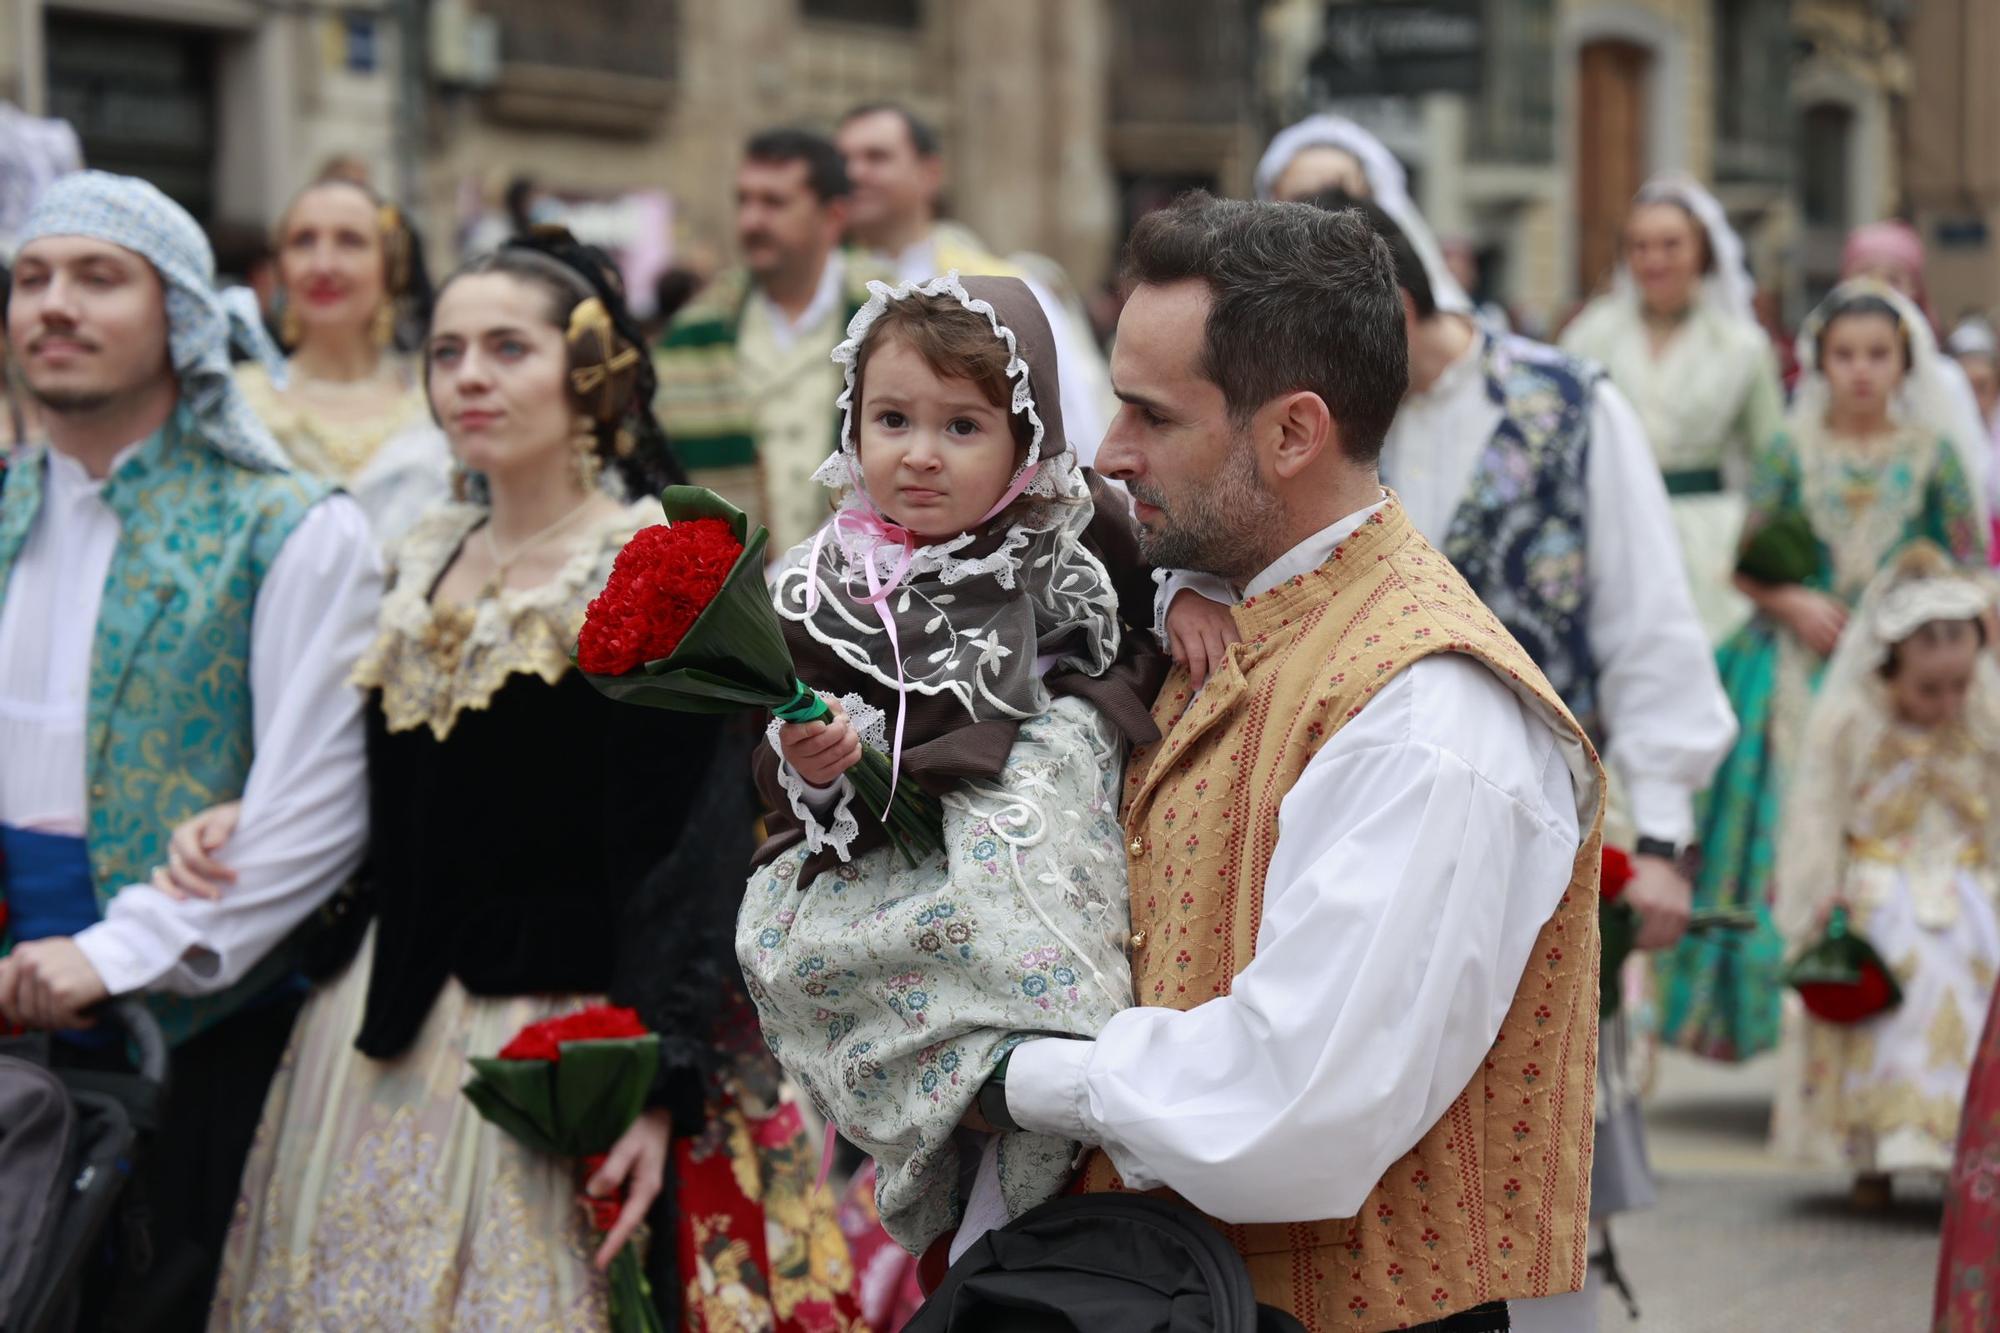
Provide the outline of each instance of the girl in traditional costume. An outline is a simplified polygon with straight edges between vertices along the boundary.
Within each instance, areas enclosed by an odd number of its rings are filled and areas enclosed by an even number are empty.
[[[1926,543],[1910,546],[1872,584],[1841,639],[1811,713],[1786,807],[1775,873],[1774,910],[1789,947],[1800,951],[1819,937],[1836,905],[1895,972],[1903,995],[1900,1005],[1855,1024],[1833,1024],[1813,1018],[1788,996],[1785,1038],[1790,1076],[1781,1085],[1774,1125],[1777,1142],[1790,1156],[1857,1172],[1857,1202],[1885,1205],[1893,1172],[1948,1170],[1975,1045],[2000,965],[2000,665],[1984,649],[1991,592],[1957,573],[1944,553]]]
[[[1637,411],[1665,479],[1696,605],[1713,642],[1721,642],[1747,618],[1750,608],[1730,580],[1744,516],[1743,489],[1751,458],[1780,428],[1784,402],[1769,341],[1757,319],[1743,246],[1715,198],[1690,178],[1672,173],[1651,180],[1635,199],[1611,292],[1594,299],[1561,336],[1562,349],[1600,363]]]
[[[1025,1132],[968,1140],[959,1131],[982,1085],[1026,1032],[1090,1034],[1132,1001],[1126,946],[1128,911],[1118,801],[1126,745],[1157,737],[1148,713],[1162,663],[1127,623],[1150,624],[1152,599],[1124,498],[1079,470],[1063,436],[1053,339],[1039,305],[1018,279],[946,277],[875,291],[834,356],[845,368],[843,444],[817,475],[842,498],[828,529],[784,559],[773,590],[801,676],[841,706],[835,722],[773,728],[759,776],[776,811],[738,922],[738,951],[771,1048],[841,1134],[875,1158],[880,1220],[913,1253],[957,1228],[960,1244],[1060,1191],[1070,1173],[1074,1145]],[[913,866],[887,845],[840,775],[859,758],[862,735],[896,757],[900,778],[942,798],[944,851]]]
[[[399,540],[430,505],[447,497],[451,452],[430,414],[416,360],[402,351],[421,335],[430,295],[418,241],[400,211],[351,178],[332,177],[305,187],[286,211],[276,232],[282,335],[289,353],[284,377],[276,378],[259,363],[247,363],[236,372],[242,391],[297,467],[340,485],[360,502],[385,550]]]
[[[281,1328],[587,1330],[608,1324],[603,1268],[645,1219],[654,1299],[690,1330],[846,1330],[856,1323],[851,1264],[828,1197],[814,1193],[810,1135],[756,1034],[732,955],[733,919],[754,813],[741,775],[746,752],[715,719],[624,707],[591,688],[569,659],[586,609],[628,538],[661,516],[651,493],[679,476],[651,411],[652,370],[608,259],[559,233],[512,242],[446,283],[426,342],[429,400],[465,470],[467,500],[433,507],[401,545],[377,640],[355,671],[367,698],[372,837],[363,900],[374,916],[357,954],[336,960],[301,1016],[247,1166],[211,1319],[214,1330]],[[472,1056],[493,1056],[522,1026],[605,1000],[632,1007],[661,1040],[661,1071],[643,1112],[586,1184],[590,1194],[629,1193],[604,1245],[594,1243],[575,1162],[534,1153],[480,1115],[461,1092]],[[213,892],[228,860],[226,807],[178,832],[168,879]]]
[[[1761,925],[1744,939],[1685,940],[1662,964],[1663,1038],[1719,1060],[1742,1060],[1773,1046],[1778,1039],[1780,938],[1769,922],[1768,891],[1786,776],[1793,766],[1817,678],[1868,582],[1912,539],[1929,539],[1963,564],[1981,561],[1985,540],[1957,448],[1942,434],[1935,346],[1926,321],[1903,297],[1874,283],[1844,284],[1808,319],[1800,334],[1801,385],[1785,431],[1773,439],[1754,464],[1738,583],[1759,614],[1718,650],[1718,665],[1741,727],[1740,738],[1720,768],[1700,814],[1702,861],[1693,896],[1697,908],[1752,907]]]

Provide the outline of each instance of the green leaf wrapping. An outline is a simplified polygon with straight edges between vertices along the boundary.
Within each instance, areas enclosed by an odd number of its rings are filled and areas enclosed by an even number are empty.
[[[1817,540],[1808,522],[1802,515],[1785,514],[1765,525],[1747,541],[1737,563],[1737,572],[1759,582],[1776,585],[1807,582],[1819,571],[1820,560]]]
[[[544,1152],[558,1152],[559,1132],[556,1118],[552,1066],[547,1061],[520,1061],[476,1056],[469,1060],[476,1073],[463,1090],[480,1114],[523,1143]]]
[[[554,1065],[554,1086],[557,1121],[565,1155],[584,1156],[607,1151],[642,1112],[659,1065],[659,1041],[656,1035],[637,1038],[562,1043],[562,1058]]]

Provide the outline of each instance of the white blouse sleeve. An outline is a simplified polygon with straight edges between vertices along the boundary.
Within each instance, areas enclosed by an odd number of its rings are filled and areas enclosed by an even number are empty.
[[[1255,955],[1226,995],[1185,1012],[1149,1007],[1120,1012],[1094,1041],[1041,1040],[1022,1044],[1010,1059],[1008,1109],[1024,1127],[1102,1145],[1130,1186],[1169,1185],[1207,1213],[1230,1222],[1287,1222],[1352,1216],[1386,1170],[1437,1122],[1485,1059],[1513,1000],[1535,941],[1569,884],[1580,839],[1577,790],[1554,733],[1481,663],[1444,653],[1405,669],[1319,751],[1283,802]]]
[[[216,902],[172,900],[147,885],[128,886],[111,899],[103,919],[75,937],[112,994],[148,989],[191,995],[217,992],[235,984],[357,869],[366,849],[369,815],[362,694],[348,676],[374,635],[383,579],[369,522],[354,500],[337,494],[315,506],[286,540],[260,588],[253,616],[250,669],[255,747],[237,830],[220,855],[239,875]]]
[[[1718,675],[1708,637],[1696,613],[1664,485],[1636,413],[1615,386],[1600,381],[1592,405],[1586,481],[1590,641],[1597,660],[1600,705],[1608,738],[1607,762],[1623,782],[1637,833],[1678,843],[1687,843],[1694,835],[1693,796],[1705,787],[1737,736],[1737,723]]]

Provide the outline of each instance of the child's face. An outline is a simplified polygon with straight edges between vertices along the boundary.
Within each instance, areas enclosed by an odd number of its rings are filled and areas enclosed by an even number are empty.
[[[1898,717],[1906,724],[1926,729],[1941,727],[1962,717],[1975,672],[1980,647],[1977,636],[1971,630],[1945,638],[1923,638],[1906,641],[1897,649],[1897,669],[1887,682],[1890,699]]]
[[[978,525],[1003,496],[1019,464],[1018,451],[1007,412],[989,402],[980,387],[969,379],[941,377],[907,344],[893,336],[871,352],[866,363],[859,426],[859,452],[865,488],[885,517],[928,539],[949,539]]]
[[[1834,405],[1845,413],[1856,416],[1871,417],[1886,412],[1890,400],[1904,377],[1901,340],[1896,324],[1886,315],[1866,313],[1841,316],[1826,330],[1823,342],[1823,368]]]

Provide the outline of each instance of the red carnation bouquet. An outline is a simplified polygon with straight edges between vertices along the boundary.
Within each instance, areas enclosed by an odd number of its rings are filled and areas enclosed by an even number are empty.
[[[529,1148],[578,1159],[586,1179],[601,1167],[609,1150],[641,1114],[659,1065],[659,1041],[629,1008],[596,1006],[524,1027],[493,1057],[471,1057],[474,1075],[462,1090],[481,1116]],[[613,1259],[608,1276],[612,1326],[616,1333],[665,1333],[666,1325],[655,1306],[635,1248],[628,1244]],[[599,1237],[617,1225],[624,1203],[622,1196],[584,1199]]]
[[[1601,948],[1600,969],[1600,1016],[1608,1018],[1619,1012],[1622,1002],[1620,976],[1624,962],[1635,948],[1640,922],[1638,913],[1622,896],[1636,873],[1626,852],[1608,845],[1603,850],[1599,912]],[[1692,912],[1685,933],[1690,936],[1751,931],[1757,923],[1753,913],[1744,909],[1703,909]]]
[[[1822,937],[1786,965],[1783,982],[1797,992],[1806,1011],[1821,1021],[1838,1025],[1857,1024],[1899,1006],[1903,999],[1901,987],[1892,970],[1868,940],[1853,929],[1847,906],[1838,903],[1831,911]]]
[[[660,496],[669,522],[641,530],[619,554],[606,587],[588,608],[577,646],[576,664],[600,692],[624,702],[699,714],[764,708],[786,723],[809,723],[831,715],[826,702],[799,680],[762,572],[769,533],[761,526],[748,536],[745,514],[708,488],[677,485]],[[942,811],[937,799],[913,783],[897,785],[889,757],[864,745],[862,759],[846,776],[902,855],[913,866],[942,849]]]

